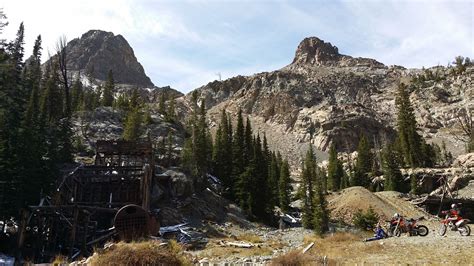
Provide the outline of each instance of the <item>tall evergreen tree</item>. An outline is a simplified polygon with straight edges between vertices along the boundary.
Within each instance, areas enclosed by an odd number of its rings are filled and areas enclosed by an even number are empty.
[[[328,176],[329,186],[328,187],[334,191],[338,191],[341,187],[341,182],[344,174],[343,171],[342,166],[342,162],[338,159],[337,154],[337,152],[334,144],[332,144],[330,148],[329,155],[328,173],[327,171]]]
[[[304,228],[313,228],[312,218],[314,211],[314,204],[313,199],[314,201],[315,186],[314,186],[316,174],[316,160],[313,149],[311,144],[307,152],[305,158],[302,169],[302,187],[303,191],[302,195],[303,205],[303,211],[302,220]]]
[[[370,183],[369,176],[367,175],[371,172],[373,161],[373,156],[370,150],[370,145],[365,135],[362,135],[360,138],[357,151],[358,153],[356,165],[352,185],[355,186],[363,186],[367,187]]]
[[[103,93],[102,100],[101,102],[103,106],[112,106],[114,101],[115,82],[114,81],[113,74],[112,70],[109,70],[106,83],[105,84]]]
[[[313,199],[313,206],[314,212],[312,218],[312,226],[315,231],[318,235],[321,235],[328,231],[329,227],[329,213],[327,207],[327,202],[324,196],[323,189],[322,179],[317,177],[316,182],[316,192]]]
[[[290,203],[291,183],[289,165],[288,161],[286,159],[282,164],[280,168],[279,179],[279,199],[280,207],[283,212],[288,212]]]
[[[136,140],[140,137],[142,128],[141,127],[142,120],[142,116],[141,112],[139,108],[134,108],[134,109],[128,112],[125,122],[124,129],[123,138],[126,140]]]
[[[166,111],[166,117],[167,121],[174,121],[176,118],[176,113],[175,109],[176,101],[174,97],[170,93],[169,100],[168,109]]]
[[[233,179],[236,180],[237,187],[235,189],[235,193],[242,194],[239,190],[245,190],[244,186],[247,182],[244,180],[239,180],[241,174],[245,171],[244,152],[245,151],[244,144],[244,128],[243,121],[242,112],[243,111],[239,110],[237,119],[237,123],[235,132],[233,135],[232,155],[233,163],[232,169],[233,173]],[[238,198],[239,202],[247,201],[247,198]]]
[[[315,230],[315,233],[322,234],[328,230],[328,225],[329,217],[327,209],[327,203],[324,197],[321,178],[318,176],[316,160],[312,146],[311,144],[307,152],[303,165],[302,179],[303,197],[303,215],[302,220],[304,228],[309,228]]]
[[[72,86],[71,91],[71,107],[73,111],[77,111],[80,110],[81,99],[83,99],[83,85],[81,81],[80,80],[80,75],[77,75],[77,76]]]
[[[400,171],[394,155],[392,145],[386,145],[382,153],[382,168],[384,176],[385,181],[384,182],[384,190],[401,191],[402,182],[403,178]]]
[[[266,182],[266,191],[267,211],[270,215],[273,211],[273,208],[280,205],[279,200],[279,187],[278,185],[280,172],[278,163],[276,155],[273,153],[271,153],[270,158],[270,162],[268,172],[268,176]]]
[[[253,133],[251,123],[249,117],[247,117],[246,122],[244,137],[244,163],[247,164],[253,159],[253,153],[254,155],[253,146]]]
[[[413,108],[409,96],[408,87],[404,83],[400,83],[396,97],[397,117],[397,127],[400,146],[405,165],[412,167],[417,167],[422,165],[422,161],[423,155],[420,154],[421,146],[421,136],[417,132],[417,125]]]
[[[160,94],[159,101],[158,110],[160,114],[165,115],[166,115],[166,93],[164,92]]]

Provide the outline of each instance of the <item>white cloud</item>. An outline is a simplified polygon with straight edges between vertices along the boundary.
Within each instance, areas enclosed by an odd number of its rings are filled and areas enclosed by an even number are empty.
[[[458,54],[473,57],[474,1],[431,1],[427,0],[413,1],[322,1],[318,2],[300,1],[221,1],[85,0],[78,1],[68,0],[4,0],[0,5],[4,9],[10,23],[4,34],[6,39],[13,39],[19,24],[23,20],[25,24],[26,40],[25,51],[30,55],[35,37],[41,33],[45,55],[49,49],[52,53],[58,37],[64,34],[71,40],[91,29],[100,29],[124,35],[133,48],[138,59],[143,65],[147,73],[158,86],[170,85],[185,92],[216,79],[219,71],[224,78],[239,74],[248,74],[276,69],[290,63],[297,45],[306,36],[317,36],[339,47],[340,53],[374,58],[386,64],[397,64],[409,67],[418,67],[445,64]]]

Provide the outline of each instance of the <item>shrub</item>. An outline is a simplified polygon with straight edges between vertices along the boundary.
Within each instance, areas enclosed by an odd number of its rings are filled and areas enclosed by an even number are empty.
[[[161,246],[159,242],[149,241],[133,243],[117,243],[112,247],[104,251],[94,258],[91,265],[191,265],[190,261],[184,255],[180,246],[174,241],[170,241],[167,245]]]
[[[375,227],[379,219],[379,217],[374,211],[371,207],[365,213],[361,210],[359,209],[355,214],[353,218],[353,222],[355,226],[363,230],[369,230]]]
[[[307,254],[302,254],[302,252],[300,251],[294,250],[279,256],[273,259],[270,264],[272,266],[293,266],[314,265],[318,265],[323,263],[322,259],[318,257]]]

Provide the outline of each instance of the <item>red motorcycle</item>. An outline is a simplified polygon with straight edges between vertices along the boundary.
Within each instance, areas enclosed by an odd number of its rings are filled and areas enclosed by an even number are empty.
[[[469,219],[465,219],[459,216],[456,220],[452,220],[448,218],[450,218],[450,211],[444,211],[441,213],[445,215],[445,219],[441,220],[441,222],[439,230],[439,235],[443,237],[446,233],[448,228],[449,228],[453,231],[457,231],[459,232],[461,236],[469,236],[471,232],[471,230],[468,224],[470,221]]]
[[[428,235],[429,231],[427,227],[424,225],[418,225],[417,223],[425,218],[423,217],[419,217],[421,218],[413,219],[405,219],[401,218],[397,219],[393,219],[390,221],[389,230],[388,230],[390,235],[400,237],[402,233],[409,233],[410,236],[424,236]]]

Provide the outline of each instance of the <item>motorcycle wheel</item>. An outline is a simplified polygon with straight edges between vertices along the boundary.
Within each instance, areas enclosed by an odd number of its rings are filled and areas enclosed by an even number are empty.
[[[418,235],[423,237],[428,235],[429,231],[427,227],[423,225],[419,225],[421,226],[417,226],[417,229]]]
[[[441,224],[439,228],[439,231],[438,232],[440,236],[444,236],[445,235],[447,230],[447,226],[445,224]]]
[[[469,236],[471,232],[471,230],[469,226],[468,225],[464,225],[460,227],[459,226],[458,230],[462,237],[463,236]]]
[[[401,229],[400,228],[396,228],[395,230],[394,228],[393,235],[393,236],[400,237],[401,235]]]

